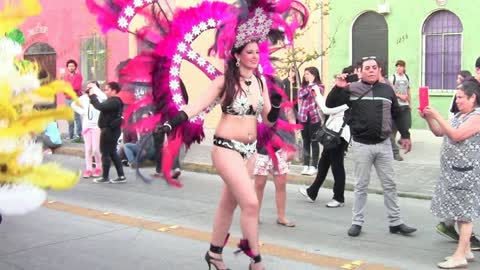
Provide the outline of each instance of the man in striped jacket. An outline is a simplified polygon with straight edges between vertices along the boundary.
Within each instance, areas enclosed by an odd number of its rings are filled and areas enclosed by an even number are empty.
[[[347,84],[344,76],[339,76],[336,81],[336,86],[332,91],[340,98],[344,98],[350,108],[347,121],[351,129],[352,139],[352,154],[355,164],[355,175],[356,181],[354,193],[355,197],[353,209],[352,225],[348,232],[349,236],[355,237],[359,235],[365,220],[364,212],[366,207],[368,185],[370,181],[370,173],[373,165],[376,170],[384,191],[385,203],[388,212],[389,226],[390,233],[411,234],[417,230],[406,225],[401,218],[398,203],[396,185],[394,181],[393,162],[393,157],[391,145],[389,138],[392,132],[392,125],[394,121],[401,135],[401,144],[407,153],[411,148],[411,144],[409,131],[399,112],[399,106],[397,98],[391,86],[387,84],[379,82],[379,66],[376,57],[364,57],[362,61],[360,81]]]

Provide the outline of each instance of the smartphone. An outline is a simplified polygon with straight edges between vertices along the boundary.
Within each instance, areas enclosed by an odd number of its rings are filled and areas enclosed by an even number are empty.
[[[422,111],[426,108],[425,107],[429,106],[429,88],[427,87],[419,87],[419,110]]]
[[[359,80],[359,78],[357,74],[350,74],[346,76],[346,82],[349,83],[355,82]]]

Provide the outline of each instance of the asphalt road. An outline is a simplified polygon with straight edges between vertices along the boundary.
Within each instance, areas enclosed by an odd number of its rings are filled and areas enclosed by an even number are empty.
[[[128,182],[124,184],[97,184],[82,179],[76,187],[69,191],[49,193],[49,201],[40,209],[27,215],[6,217],[0,227],[0,269],[43,269],[47,270],[66,269],[207,269],[202,257],[208,247],[209,233],[222,182],[217,175],[184,172],[181,177],[184,187],[179,189],[168,186],[161,180],[148,185],[135,178],[132,170],[125,168]],[[403,217],[408,224],[416,227],[420,230],[411,237],[389,234],[382,196],[370,194],[368,204],[367,221],[359,238],[352,238],[346,235],[351,219],[352,193],[346,193],[346,207],[337,209],[328,209],[324,205],[331,196],[331,190],[322,190],[316,203],[308,203],[297,193],[298,185],[287,185],[287,216],[298,225],[294,228],[287,228],[275,224],[274,185],[268,183],[261,215],[260,236],[266,269],[436,269],[436,263],[454,251],[455,244],[436,234],[433,229],[437,221],[429,212],[429,201],[404,198],[400,199]],[[224,252],[224,259],[231,269],[248,269],[248,260],[246,256],[233,257],[234,238]],[[72,169],[80,170],[83,166],[82,158],[56,155],[48,157]],[[231,232],[235,239],[241,236],[237,211]],[[469,269],[480,269],[480,263],[472,263]],[[152,170],[147,168],[146,173]]]

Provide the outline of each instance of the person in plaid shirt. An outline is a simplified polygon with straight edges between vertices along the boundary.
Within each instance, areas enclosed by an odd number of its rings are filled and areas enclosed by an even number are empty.
[[[298,120],[304,126],[301,132],[303,143],[303,159],[304,167],[301,174],[306,175],[315,175],[317,172],[317,167],[319,156],[319,143],[313,139],[313,135],[321,126],[321,118],[315,99],[316,95],[323,95],[324,88],[321,81],[318,69],[315,67],[309,67],[305,69],[302,84],[302,88],[298,94],[298,107],[299,105]]]

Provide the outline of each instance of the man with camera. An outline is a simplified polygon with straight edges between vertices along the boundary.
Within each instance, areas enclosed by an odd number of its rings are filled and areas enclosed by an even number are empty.
[[[108,99],[100,103],[96,95],[91,91],[86,92],[88,93],[92,106],[101,112],[98,121],[98,125],[101,130],[100,137],[100,151],[102,155],[102,165],[103,175],[92,180],[97,183],[125,183],[126,181],[121,161],[116,150],[118,139],[121,133],[123,103],[121,99],[117,96],[120,90],[120,85],[115,82],[110,82],[105,85],[104,92]],[[110,162],[113,161],[115,167],[118,175],[116,179],[109,180],[109,176]]]
[[[392,131],[392,124],[394,120],[401,135],[400,141],[407,154],[411,149],[411,144],[409,131],[399,112],[399,104],[394,91],[390,85],[379,82],[379,65],[376,57],[362,57],[361,80],[347,85],[346,75],[337,76],[336,85],[330,95],[334,95],[338,98],[343,98],[350,108],[345,118],[351,129],[352,139],[352,154],[355,165],[354,173],[356,180],[354,192],[354,200],[352,225],[348,232],[349,236],[355,237],[359,235],[365,220],[364,212],[366,207],[368,185],[370,181],[370,174],[372,166],[374,166],[383,188],[385,198],[384,202],[387,209],[389,222],[389,229],[391,233],[400,233],[404,235],[414,233],[416,229],[408,226],[402,221],[398,204],[396,185],[394,181],[393,162],[393,156],[390,141],[390,135]]]

